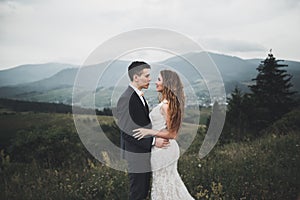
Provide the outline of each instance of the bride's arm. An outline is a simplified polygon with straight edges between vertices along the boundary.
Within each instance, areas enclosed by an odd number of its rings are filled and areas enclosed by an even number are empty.
[[[175,139],[177,135],[178,134],[174,131],[170,131],[167,129],[158,130],[142,128],[139,128],[132,131],[134,132],[133,136],[139,140],[143,138],[148,135],[156,136],[159,137],[167,139]]]
[[[177,132],[169,129],[156,130],[152,129],[141,128],[133,130],[134,133],[133,136],[138,139],[141,139],[148,135],[150,135],[160,137],[167,139],[175,139],[177,135]],[[167,127],[171,127],[169,125],[168,108],[168,104],[163,104],[162,107],[162,114],[163,114],[165,118],[167,123]]]

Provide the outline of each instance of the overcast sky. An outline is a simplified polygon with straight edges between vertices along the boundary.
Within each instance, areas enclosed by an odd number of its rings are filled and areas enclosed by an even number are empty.
[[[118,1],[112,0],[106,1],[96,0],[0,0],[0,70],[23,64],[28,64],[52,62],[61,62],[81,65],[92,51],[105,41],[123,32],[146,27],[169,29],[185,35],[195,41],[208,51],[246,58],[265,58],[271,47],[275,56],[280,59],[300,61],[300,0],[294,0],[166,0],[162,1],[156,0],[136,0]]]

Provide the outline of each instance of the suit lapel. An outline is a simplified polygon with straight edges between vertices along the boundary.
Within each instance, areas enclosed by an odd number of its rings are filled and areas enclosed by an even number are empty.
[[[143,105],[146,109],[146,111],[149,115],[149,109],[146,99],[145,100],[144,96],[142,96],[143,100],[144,98],[145,106]]]
[[[149,111],[148,110],[148,106],[146,101],[144,97],[143,97],[145,102],[145,106],[143,103],[138,94],[134,91],[134,93],[136,96],[137,100],[145,112],[145,113],[148,117]]]
[[[128,88],[130,91],[131,95],[135,95],[137,103],[140,104],[144,111],[147,116],[149,115],[149,108],[146,100],[142,95],[143,100],[144,98],[145,106],[143,103],[138,94],[136,93],[132,87],[128,86]]]

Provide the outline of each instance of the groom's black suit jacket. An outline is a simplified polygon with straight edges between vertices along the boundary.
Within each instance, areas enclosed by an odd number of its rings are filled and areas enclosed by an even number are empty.
[[[121,130],[121,148],[126,151],[123,154],[128,162],[129,168],[133,167],[135,171],[144,170],[151,171],[150,162],[150,154],[152,145],[153,137],[149,137],[138,140],[133,137],[133,129],[144,127],[145,128],[152,128],[150,117],[149,119],[149,109],[147,104],[145,101],[145,106],[138,95],[132,87],[128,86],[128,87],[121,96],[117,104],[117,111],[118,125]],[[139,156],[134,156],[127,152],[142,153],[149,153],[147,154],[143,154]],[[143,167],[147,169],[138,169]],[[139,165],[137,168],[137,164]]]

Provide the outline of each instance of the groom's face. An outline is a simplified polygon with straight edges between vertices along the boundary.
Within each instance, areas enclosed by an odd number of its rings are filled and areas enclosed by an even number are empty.
[[[148,89],[151,79],[150,76],[150,69],[149,69],[146,68],[142,70],[140,75],[141,76],[137,75],[136,74],[134,78],[137,85],[137,87],[139,90],[144,89]]]

